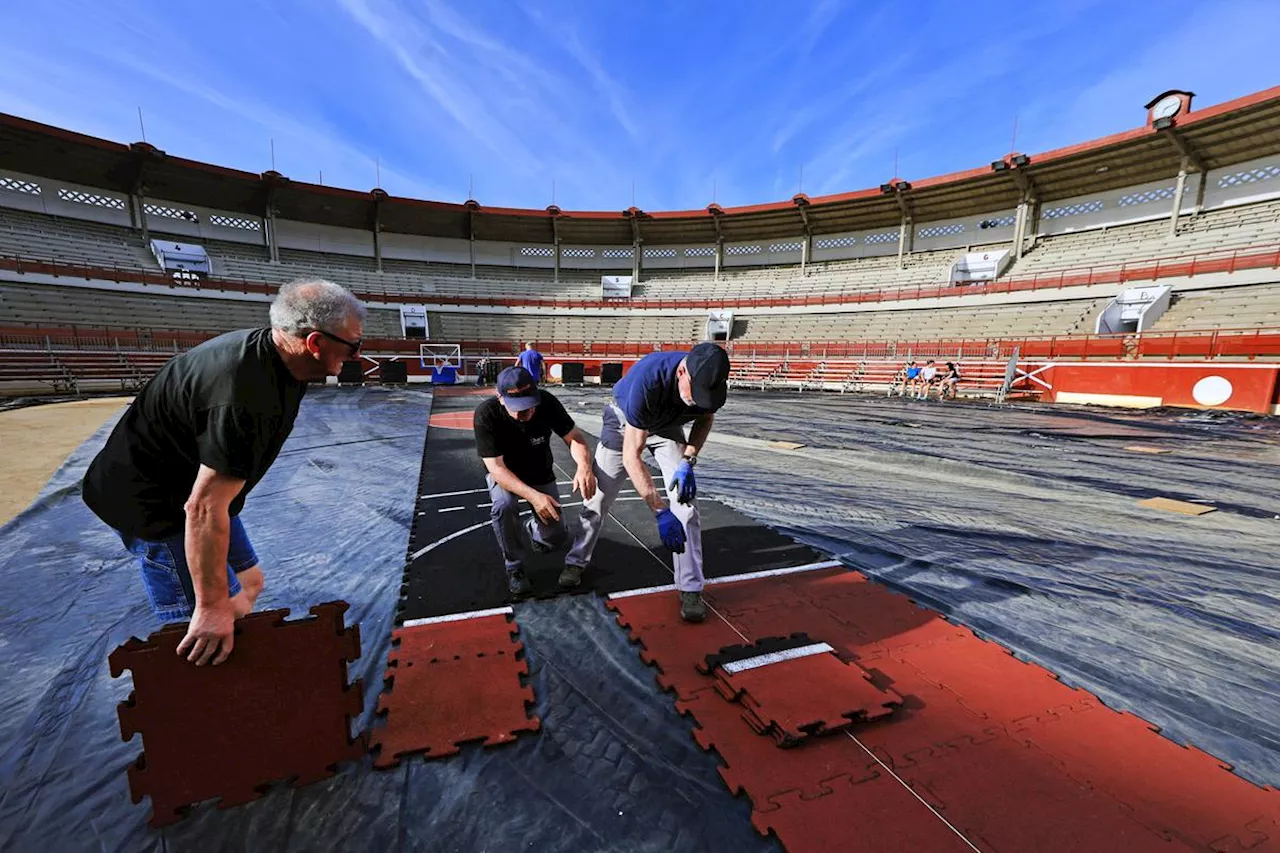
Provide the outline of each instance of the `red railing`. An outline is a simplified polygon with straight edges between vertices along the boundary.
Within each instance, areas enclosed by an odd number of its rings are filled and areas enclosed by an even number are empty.
[[[1031,291],[1102,284],[1121,284],[1212,273],[1280,268],[1280,243],[1238,249],[1048,271],[1028,277],[1013,276],[984,284],[954,285],[921,284],[898,287],[758,298],[650,299],[641,297],[623,301],[614,300],[524,296],[498,297],[354,291],[365,302],[401,302],[409,299],[443,305],[560,308],[568,309],[617,307],[661,309],[795,307],[855,304]],[[278,286],[245,280],[217,278],[175,280],[169,275],[141,269],[29,258],[7,254],[0,257],[0,268],[24,274],[36,274],[92,280],[149,284],[174,289],[218,290],[223,292],[273,294]]]
[[[1250,358],[1280,356],[1280,327],[1238,329],[1194,330],[1126,334],[900,340],[877,342],[732,342],[726,346],[733,355],[750,358],[869,359],[912,357],[1008,359],[1016,348],[1024,359],[1099,359],[1110,360],[1148,358]],[[215,333],[98,328],[0,327],[0,348],[106,350],[172,352],[184,350],[212,337]],[[689,341],[622,342],[539,341],[545,354],[557,357],[636,358],[657,350],[688,348]],[[523,343],[510,340],[454,340],[465,354],[515,357]],[[421,340],[366,338],[366,353],[417,354]]]

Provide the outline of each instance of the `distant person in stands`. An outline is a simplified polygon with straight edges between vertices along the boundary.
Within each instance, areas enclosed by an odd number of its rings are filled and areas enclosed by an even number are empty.
[[[939,397],[940,400],[950,399],[954,400],[956,397],[958,383],[961,377],[960,371],[957,365],[951,362],[946,362],[946,372],[942,375]]]
[[[706,608],[701,594],[704,584],[699,512],[695,500],[697,492],[694,471],[698,455],[711,431],[715,413],[725,404],[730,364],[724,349],[706,341],[687,352],[654,352],[637,361],[614,387],[613,400],[605,405],[601,434],[595,456],[598,487],[595,497],[584,501],[579,517],[584,534],[567,555],[565,572],[580,574],[588,567],[605,519],[628,474],[639,496],[653,512],[662,542],[673,554],[675,584],[679,595],[681,617],[690,623],[705,620]],[[647,448],[659,465],[666,488],[665,498],[656,486],[641,455]]]
[[[535,381],[540,383],[545,381],[543,356],[536,350],[532,342],[527,342],[518,359],[518,365],[523,368],[533,377]]]
[[[938,370],[934,360],[930,359],[921,371],[919,377],[919,391],[917,395],[917,399],[927,400],[931,390],[938,381]]]
[[[888,391],[886,396],[890,397],[894,396],[895,392],[901,395],[905,393],[905,389],[907,372],[907,366],[903,365],[893,376],[890,381]]]
[[[534,550],[544,554],[562,547],[569,538],[559,503],[550,438],[553,432],[566,442],[577,465],[570,490],[579,492],[587,501],[597,493],[590,449],[584,436],[560,402],[551,393],[538,388],[535,378],[522,366],[504,368],[496,380],[497,394],[476,408],[473,421],[476,448],[488,471],[486,479],[491,500],[491,522],[505,565],[509,593],[517,597],[533,591],[524,568],[526,552],[519,516],[519,499],[526,500],[534,512],[523,525],[524,533]],[[560,587],[568,589],[578,586],[580,573],[566,569],[559,577]]]
[[[913,358],[906,363],[905,371],[904,390],[904,396],[910,396],[916,391],[919,381],[921,369],[916,363]]]
[[[239,516],[247,496],[271,466],[292,429],[309,381],[338,375],[343,362],[360,352],[365,310],[349,291],[327,280],[309,279],[284,284],[270,307],[271,328],[240,330],[217,337],[169,360],[137,396],[87,470],[82,497],[95,514],[118,533],[126,549],[136,557],[150,605],[161,622],[190,620],[177,652],[197,665],[223,663],[233,649],[234,621],[250,612],[264,585],[262,568]]]

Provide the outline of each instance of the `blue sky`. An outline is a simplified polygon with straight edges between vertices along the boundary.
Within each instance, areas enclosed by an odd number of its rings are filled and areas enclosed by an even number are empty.
[[[1280,84],[1280,2],[1252,0],[1133,2],[992,0],[911,2],[696,0],[456,0],[225,0],[215,3],[178,0],[51,0],[0,5],[0,110],[118,141],[139,139],[137,106],[143,109],[148,141],[173,154],[256,172],[270,168],[273,139],[276,169],[291,177],[366,191],[374,186],[379,162],[383,187],[393,194],[462,202],[471,184],[481,204],[543,208],[554,200],[564,209],[620,210],[633,203],[646,210],[701,208],[714,199],[727,206],[862,189],[891,178],[896,152],[899,176],[910,180],[986,164],[1008,152],[1017,115],[1017,149],[1032,153],[1139,126],[1145,101],[1167,88],[1190,88],[1200,107]]]

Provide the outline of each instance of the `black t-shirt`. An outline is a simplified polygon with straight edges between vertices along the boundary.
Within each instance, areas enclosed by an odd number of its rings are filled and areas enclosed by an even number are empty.
[[[108,525],[131,536],[154,541],[182,534],[185,526],[184,504],[189,496],[201,463],[220,473],[246,480],[246,485],[230,505],[230,515],[239,515],[246,497],[270,467],[292,429],[307,384],[291,376],[273,343],[270,329],[252,329],[224,334],[170,360],[136,397],[89,468],[83,484],[84,502]]]
[[[527,485],[536,486],[554,481],[552,450],[549,439],[552,431],[563,438],[574,429],[574,422],[561,403],[551,394],[539,389],[540,401],[532,417],[526,422],[518,421],[507,412],[497,397],[492,397],[476,408],[474,415],[474,430],[477,452],[481,458],[503,457],[505,466]]]

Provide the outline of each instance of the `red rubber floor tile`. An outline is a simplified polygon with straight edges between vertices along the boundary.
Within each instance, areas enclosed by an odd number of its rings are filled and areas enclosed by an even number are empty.
[[[725,699],[714,691],[700,693],[691,699],[677,701],[677,709],[693,717],[698,725],[693,736],[704,749],[714,749],[726,763],[718,771],[732,793],[746,795],[756,810],[769,810],[777,807],[771,801],[776,797],[792,791],[807,797],[815,797],[830,792],[829,781],[842,778],[857,781],[876,778],[876,760],[847,736],[839,736],[808,742],[801,749],[779,750],[773,741],[756,733],[743,719],[741,707]]]
[[[730,694],[748,709],[780,745],[795,745],[809,737],[823,735],[846,728],[854,724],[887,716],[902,703],[902,698],[873,684],[869,674],[859,666],[842,662],[833,653],[825,652],[781,661],[735,673],[717,669],[717,676],[729,688]]]
[[[1096,702],[1084,710],[1055,714],[1015,726],[1011,737],[1033,744],[1059,761],[1067,774],[1126,803],[1134,811],[1135,818],[1154,830],[1197,847],[1217,851],[1280,851],[1280,790],[1259,787],[1229,772],[1224,764],[1201,750],[1183,747],[1161,736],[1153,726],[1137,717],[1108,709]]]
[[[752,812],[752,825],[763,834],[774,833],[789,853],[957,853],[972,853],[972,849],[896,780],[885,774],[855,784],[843,779],[833,782],[831,793],[818,798],[806,799],[794,792],[775,798],[776,810]]]
[[[520,732],[538,731],[541,722],[529,712],[535,700],[531,688],[522,684],[521,676],[528,675],[527,661],[518,656],[523,647],[507,633],[505,648],[475,651],[478,636],[493,637],[487,628],[466,625],[466,621],[397,629],[392,636],[398,643],[389,656],[387,685],[379,699],[379,713],[385,716],[385,725],[374,730],[375,768],[395,767],[404,756],[419,754],[431,759],[458,753],[460,743],[477,742],[489,747],[514,740]],[[446,626],[454,626],[460,633],[459,654],[450,654]],[[503,615],[483,618],[506,621]]]
[[[982,851],[1055,853],[1073,851],[1135,853],[1178,851],[1196,849],[1167,839],[1136,820],[1131,809],[1107,793],[1090,787],[1067,775],[1056,761],[1040,750],[1000,732],[988,740],[937,747],[931,754],[916,754],[911,765],[895,769],[896,773]]]
[[[1071,705],[1091,698],[1087,692],[1064,685],[1047,669],[1020,661],[999,645],[974,638],[964,642],[947,642],[892,650],[890,654],[914,667],[929,681],[956,693],[964,704],[976,713],[996,722],[1007,722],[1042,713],[1050,709]]]
[[[700,624],[685,623],[680,619],[678,604],[672,602],[670,593],[656,593],[650,596],[636,596],[608,601],[608,606],[618,612],[618,622],[628,628],[632,640],[642,645],[641,659],[659,670],[655,677],[662,689],[673,692],[680,698],[689,698],[700,691],[712,689],[716,679],[698,672],[696,665],[722,647],[742,642],[742,636],[720,619],[712,617]]]
[[[411,630],[415,660],[433,660],[510,650],[514,638],[518,633],[518,627],[508,614],[494,614],[488,616],[432,623],[397,629],[393,635],[393,642]]]
[[[347,663],[359,657],[359,627],[344,628],[345,601],[311,607],[312,618],[286,620],[287,610],[263,611],[237,621],[234,649],[225,664],[197,667],[175,654],[187,625],[167,626],[143,641],[133,638],[111,653],[108,660],[113,678],[131,669],[134,691],[118,711],[124,740],[141,733],[145,751],[128,771],[133,802],[148,794],[153,802],[152,828],[178,822],[191,804],[220,797],[219,809],[247,803],[261,796],[264,785],[289,778],[296,786],[329,777],[338,762],[359,760],[366,752],[363,738],[352,739],[349,720],[363,708],[360,682],[347,686]]]

